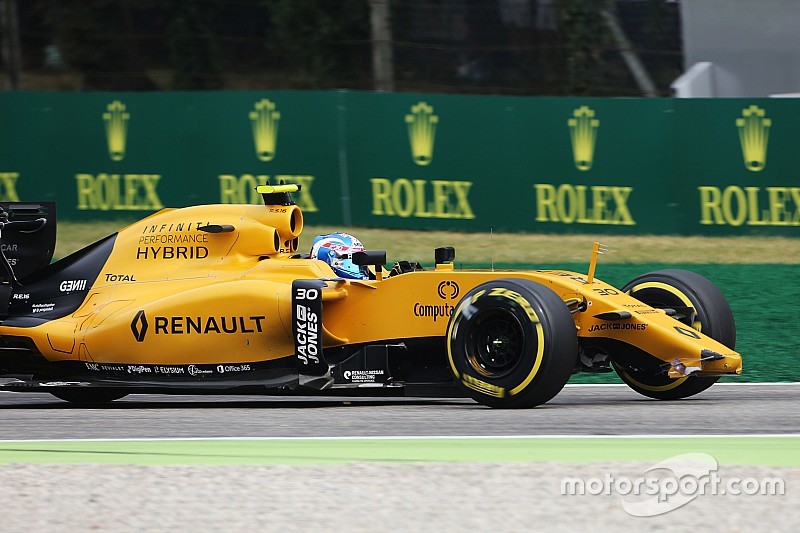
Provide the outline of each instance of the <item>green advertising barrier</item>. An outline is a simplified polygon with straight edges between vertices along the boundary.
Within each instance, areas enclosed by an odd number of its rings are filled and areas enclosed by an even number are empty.
[[[797,133],[800,129],[800,99],[747,99],[677,100],[674,129],[675,143],[675,173],[681,177],[684,194],[691,194],[691,201],[681,202],[681,216],[685,219],[679,228],[682,233],[741,234],[755,233],[800,236],[800,152],[797,145]]]
[[[274,91],[266,92],[128,93],[0,93],[0,201],[57,200],[61,219],[133,218],[161,209],[204,203],[258,203],[254,187],[268,179],[300,182],[304,187],[297,199],[309,224],[479,231],[560,232],[637,234],[800,235],[800,151],[793,146],[800,123],[800,99],[595,99],[363,93],[340,91]]]
[[[679,229],[666,198],[672,185],[662,170],[660,179],[652,177],[653,168],[662,169],[668,164],[669,123],[663,120],[669,100],[608,100],[587,101],[506,97],[482,98],[459,96],[430,95],[421,103],[416,95],[396,95],[391,101],[366,94],[353,94],[348,99],[348,156],[354,207],[354,222],[361,225],[422,228],[443,227],[472,231],[527,231],[550,232],[611,231],[629,233],[676,233]],[[642,135],[628,123],[596,118],[616,116],[650,125],[648,135]],[[399,125],[376,137],[370,123]],[[624,155],[612,152],[612,146],[625,146]]]
[[[339,198],[341,186],[338,160],[337,101],[340,96],[334,92],[309,94],[301,92],[253,93],[102,93],[76,94],[0,93],[0,198],[4,201],[57,200],[60,219],[139,218],[165,207],[178,207],[203,203],[261,203],[254,188],[268,179],[302,182],[305,190],[297,197],[309,223],[341,223],[341,208],[325,211],[325,204],[317,204],[313,198]]]

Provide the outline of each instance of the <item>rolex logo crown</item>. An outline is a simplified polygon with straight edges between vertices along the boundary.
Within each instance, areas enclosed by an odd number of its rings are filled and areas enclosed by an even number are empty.
[[[742,117],[736,120],[745,167],[750,171],[757,172],[762,171],[766,164],[766,160],[769,130],[771,126],[771,119],[765,117],[765,111],[755,105],[752,105],[742,111]]]
[[[112,160],[116,161],[120,161],[124,158],[126,145],[127,133],[127,126],[130,116],[126,111],[126,106],[121,102],[117,100],[107,105],[107,110],[103,115],[103,119],[105,123],[106,135],[109,153]]]
[[[276,104],[268,99],[263,99],[255,104],[254,110],[249,113],[249,117],[251,121],[256,154],[259,160],[264,161],[269,161],[275,158],[278,129],[278,125],[280,118],[280,112],[276,110]]]
[[[427,166],[432,162],[436,128],[439,120],[438,116],[433,114],[433,107],[424,102],[420,102],[411,107],[411,113],[405,116],[405,120],[407,124],[410,144],[413,159],[416,164],[422,166]]]
[[[582,171],[588,171],[592,166],[597,132],[600,122],[595,118],[595,112],[587,106],[582,106],[573,111],[573,117],[567,120],[570,131],[574,162],[577,168]]]

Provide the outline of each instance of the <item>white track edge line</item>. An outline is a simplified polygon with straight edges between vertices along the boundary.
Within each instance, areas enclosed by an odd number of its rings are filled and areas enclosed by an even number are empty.
[[[800,433],[788,433],[786,434],[742,434],[680,435],[671,434],[655,435],[638,434],[626,435],[601,435],[597,434],[587,435],[482,435],[471,436],[467,435],[454,436],[450,435],[388,436],[344,436],[322,437],[317,436],[307,437],[176,437],[154,438],[135,438],[57,439],[24,439],[14,440],[0,439],[0,444],[22,443],[89,442],[159,442],[222,441],[330,441],[353,440],[360,441],[403,440],[520,440],[583,439],[606,439],[610,440],[623,439],[699,439],[708,438],[712,439],[731,438],[800,438]]]

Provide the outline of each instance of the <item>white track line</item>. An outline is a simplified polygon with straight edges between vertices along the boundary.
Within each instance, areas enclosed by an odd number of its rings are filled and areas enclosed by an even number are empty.
[[[153,442],[168,441],[172,442],[191,441],[308,441],[353,440],[364,441],[381,440],[510,440],[531,439],[535,440],[566,439],[694,439],[709,438],[713,439],[724,438],[800,438],[800,433],[788,433],[786,434],[742,434],[684,435],[665,434],[661,435],[602,435],[598,434],[586,435],[482,435],[471,436],[467,435],[455,436],[450,435],[414,436],[403,435],[399,436],[345,436],[323,437],[178,437],[156,438],[122,438],[118,439],[110,438],[84,439],[52,439],[0,440],[0,444],[27,443],[80,442]]]
[[[800,386],[800,382],[725,382],[713,384],[713,388],[722,387],[755,386]],[[596,384],[590,384],[582,383],[580,384],[566,384],[564,388],[596,387],[627,387],[629,386],[623,383],[603,384],[600,383]]]

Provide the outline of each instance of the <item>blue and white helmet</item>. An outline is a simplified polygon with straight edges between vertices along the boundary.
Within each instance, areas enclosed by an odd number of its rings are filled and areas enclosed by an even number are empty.
[[[352,254],[359,251],[364,251],[364,246],[358,239],[351,235],[339,232],[315,237],[310,254],[310,258],[324,261],[331,266],[335,274],[343,278],[352,279],[369,279],[369,272],[366,266],[355,265],[352,260]]]

